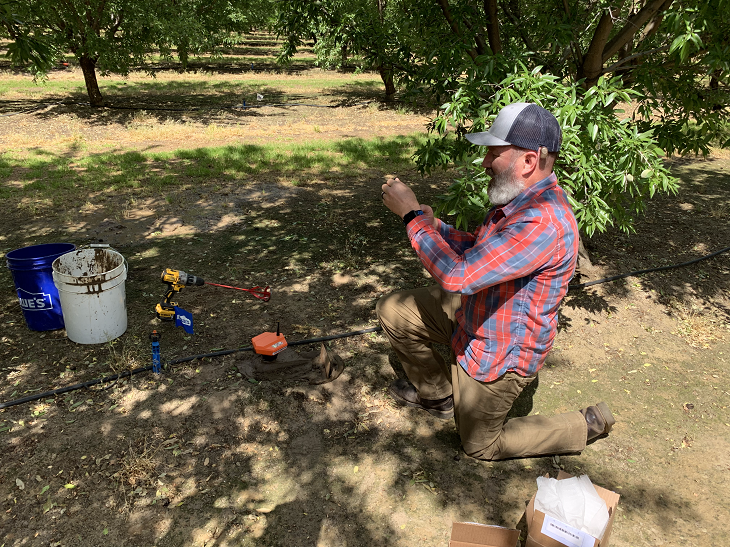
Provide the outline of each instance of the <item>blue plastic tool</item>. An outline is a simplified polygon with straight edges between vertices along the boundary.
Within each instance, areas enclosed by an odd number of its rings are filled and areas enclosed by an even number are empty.
[[[155,374],[159,374],[162,372],[161,367],[160,346],[159,341],[160,343],[161,334],[154,330],[150,335],[150,339],[152,343],[152,355],[153,369],[152,369]]]

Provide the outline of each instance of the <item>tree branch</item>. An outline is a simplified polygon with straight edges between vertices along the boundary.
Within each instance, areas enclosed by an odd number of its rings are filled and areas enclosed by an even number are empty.
[[[484,39],[482,34],[478,31],[474,31],[473,25],[469,22],[471,21],[464,19],[464,24],[470,31],[474,32],[474,37],[476,44],[476,50],[478,55],[482,55],[486,53],[488,48],[487,44]]]
[[[484,8],[487,19],[487,35],[490,48],[493,54],[497,55],[503,52],[501,41],[499,23],[497,12],[497,0],[484,0]]]
[[[623,4],[622,0],[613,9],[607,8],[605,12],[601,17],[595,30],[590,44],[588,49],[583,57],[578,76],[586,78],[586,85],[590,86],[600,76],[603,64],[602,52],[604,51],[606,42],[614,26],[615,17],[613,12],[618,12]]]
[[[619,68],[623,64],[631,60],[669,49],[669,44],[661,47],[649,50],[636,53],[628,56],[618,61],[612,65],[606,68],[602,72],[602,74],[613,72]]]
[[[528,36],[524,33],[523,28],[524,25],[519,22],[509,9],[505,3],[503,3],[502,8],[505,13],[514,25],[518,31],[521,39],[527,48],[531,51],[537,51],[534,45]]]
[[[602,53],[602,62],[605,62],[618,52],[625,44],[631,40],[634,36],[645,24],[671,5],[674,0],[648,0],[642,9],[637,13],[630,17],[622,29],[606,45]]]
[[[458,25],[451,14],[449,6],[448,0],[437,0],[442,12],[452,31],[460,40],[463,40],[463,37],[458,26]],[[467,52],[471,58],[475,61],[478,55],[474,48],[469,48]]]

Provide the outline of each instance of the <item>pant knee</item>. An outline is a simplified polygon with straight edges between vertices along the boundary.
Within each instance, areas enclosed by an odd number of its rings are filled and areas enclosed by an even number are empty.
[[[384,320],[389,323],[391,309],[392,310],[394,307],[395,301],[394,303],[395,292],[384,296],[383,296],[377,301],[375,309],[377,317],[382,322]]]

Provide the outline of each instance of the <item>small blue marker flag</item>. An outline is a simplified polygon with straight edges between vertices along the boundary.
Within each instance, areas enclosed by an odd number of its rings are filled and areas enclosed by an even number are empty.
[[[187,334],[193,334],[193,317],[191,313],[179,307],[175,306],[175,326],[177,327],[182,326]]]

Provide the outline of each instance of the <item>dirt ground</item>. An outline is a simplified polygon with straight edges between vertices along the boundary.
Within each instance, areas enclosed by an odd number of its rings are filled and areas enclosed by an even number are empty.
[[[453,422],[395,406],[386,394],[388,383],[404,373],[381,333],[352,336],[328,344],[346,362],[342,376],[327,385],[250,381],[239,372],[243,352],[179,364],[158,375],[148,373],[0,410],[0,546],[148,545],[233,546],[446,546],[454,520],[511,526],[525,530],[524,510],[541,474],[580,473],[621,496],[611,539],[613,547],[725,545],[729,543],[730,425],[727,361],[730,357],[730,253],[691,265],[571,291],[562,306],[559,335],[535,390],[520,398],[516,412],[550,414],[571,411],[604,400],[618,419],[612,434],[589,445],[582,454],[487,463],[463,456]],[[374,164],[349,181],[323,178],[292,185],[266,173],[241,185],[215,180],[164,196],[102,193],[63,208],[29,208],[26,203],[4,203],[0,227],[1,252],[43,242],[110,243],[130,262],[126,290],[129,328],[112,343],[84,346],[68,341],[64,330],[41,333],[27,330],[7,267],[0,268],[0,403],[151,364],[149,332],[160,330],[163,361],[249,345],[252,337],[277,325],[291,342],[374,327],[377,297],[392,291],[431,283],[407,243],[402,224],[380,204],[378,188],[386,175]],[[379,106],[342,106],[332,109],[259,108],[255,116],[222,117],[215,123],[243,128],[218,139],[208,120],[188,120],[187,130],[167,131],[172,122],[145,115],[143,139],[137,114],[108,113],[104,124],[81,105],[45,108],[0,119],[0,146],[66,147],[68,154],[89,153],[111,142],[125,150],[173,149],[250,142],[281,127],[293,127],[286,137],[301,141],[421,132],[426,117]],[[679,195],[654,198],[631,236],[609,231],[586,242],[595,268],[580,272],[576,282],[695,259],[729,245],[730,159],[720,153],[708,159],[674,159],[670,164],[682,181]],[[273,297],[267,304],[240,292],[208,286],[186,288],[175,300],[195,317],[194,336],[154,318],[154,307],[165,291],[159,273],[166,267],[184,270],[213,282],[241,286],[270,285]],[[398,173],[428,203],[448,185],[450,172],[422,180],[412,168]],[[80,134],[85,141],[83,153],[73,146]],[[0,184],[15,184],[12,172]]]

